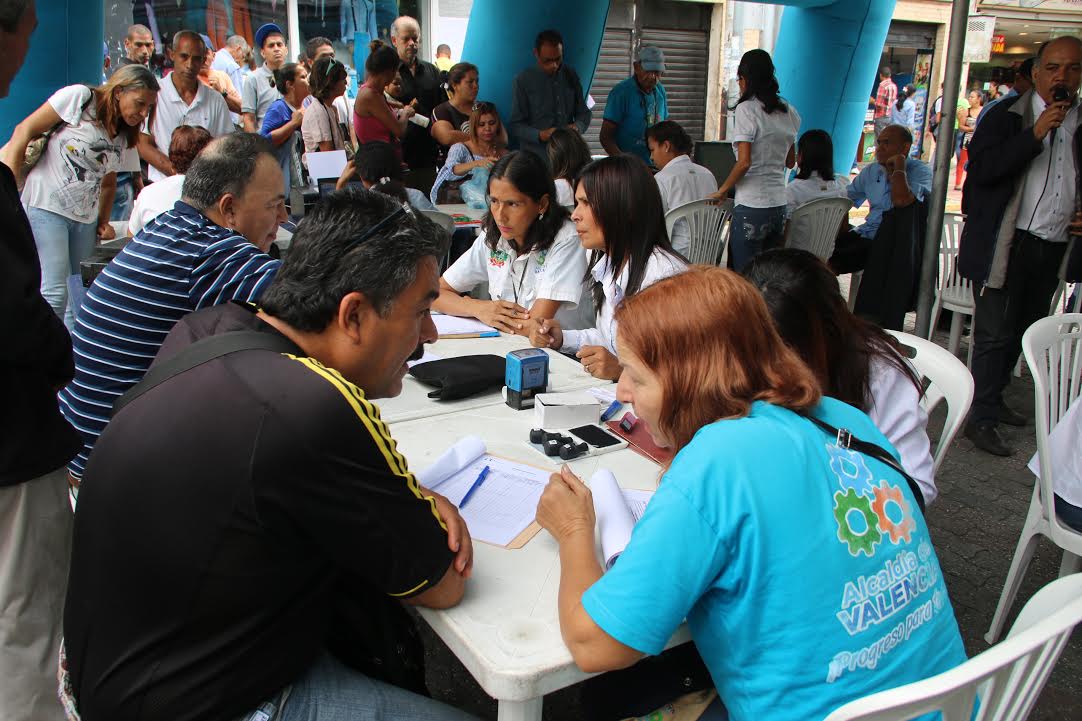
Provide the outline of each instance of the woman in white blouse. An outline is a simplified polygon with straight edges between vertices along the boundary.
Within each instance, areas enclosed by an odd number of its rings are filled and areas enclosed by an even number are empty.
[[[802,134],[797,145],[797,164],[799,169],[794,179],[785,187],[786,207],[786,218],[790,217],[797,208],[809,202],[823,198],[847,198],[848,179],[842,176],[835,176],[833,164],[833,149],[831,137],[825,130],[813,129]]]
[[[556,191],[547,166],[539,156],[527,151],[515,151],[501,158],[491,169],[488,186],[489,209],[482,221],[481,231],[471,248],[446,270],[440,281],[440,295],[433,304],[433,309],[450,315],[474,317],[502,331],[527,336],[542,320],[554,318],[561,309],[574,310],[582,295],[586,258],[566,210],[556,202]],[[488,281],[490,300],[476,299],[463,295],[484,281]]]
[[[730,234],[730,255],[734,269],[740,271],[753,256],[765,249],[780,246],[783,240],[785,213],[785,170],[795,165],[794,145],[801,119],[795,108],[781,99],[772,61],[767,52],[757,49],[746,52],[742,57],[737,72],[741,96],[735,111],[733,144],[738,161],[713,197],[724,199],[734,187],[736,194]]]
[[[554,348],[566,353],[575,352],[587,372],[598,379],[617,380],[622,369],[617,358],[615,309],[624,299],[662,279],[683,272],[687,267],[686,260],[674,251],[667,235],[661,197],[651,172],[638,157],[625,154],[597,160],[582,170],[575,185],[575,208],[571,216],[583,247],[590,252],[589,280],[593,283],[593,301],[596,314],[596,327],[583,330],[564,330],[558,320],[546,320],[529,337],[535,347]]]
[[[927,428],[927,415],[920,403],[923,392],[919,377],[903,356],[898,342],[879,327],[852,314],[840,293],[835,275],[826,264],[807,251],[786,247],[762,253],[749,263],[743,275],[761,291],[781,338],[798,354],[817,376],[824,395],[843,401],[865,412],[899,453],[902,466],[919,485],[925,504],[930,504],[937,496]]]
[[[547,146],[548,159],[551,166],[559,204],[570,209],[575,206],[573,184],[579,173],[591,160],[590,150],[582,136],[576,130],[567,128],[556,128],[550,137]]]
[[[132,64],[118,69],[103,87],[93,88],[77,84],[60,89],[16,127],[9,142],[4,147],[2,161],[10,167],[20,184],[25,180],[21,198],[34,234],[42,270],[41,293],[70,329],[74,323],[73,309],[68,302],[68,277],[80,273],[80,265],[92,252],[97,238],[110,239],[116,236],[109,222],[116,185],[116,171],[127,166],[122,157],[134,153],[141,126],[157,100],[158,80],[144,66]],[[41,158],[25,178],[20,177],[26,149],[32,140],[52,131]]]

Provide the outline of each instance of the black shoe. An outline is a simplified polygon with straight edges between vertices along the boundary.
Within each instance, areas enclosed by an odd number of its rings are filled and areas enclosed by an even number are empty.
[[[1026,426],[1029,420],[1025,415],[1013,410],[1005,405],[1001,405],[998,411],[997,418],[998,422],[1012,426],[1021,427]]]
[[[976,448],[996,456],[1006,457],[1011,455],[1012,451],[1003,441],[994,422],[987,421],[974,424],[967,424],[964,435],[973,442]]]

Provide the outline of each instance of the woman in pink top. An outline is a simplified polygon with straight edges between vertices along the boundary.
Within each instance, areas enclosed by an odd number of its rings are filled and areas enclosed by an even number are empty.
[[[395,49],[375,39],[370,45],[370,53],[365,63],[366,78],[359,90],[354,106],[354,127],[359,144],[375,141],[387,142],[396,146],[405,133],[409,118],[416,112],[408,105],[395,112],[391,109],[384,96],[385,89],[395,78],[400,61]]]

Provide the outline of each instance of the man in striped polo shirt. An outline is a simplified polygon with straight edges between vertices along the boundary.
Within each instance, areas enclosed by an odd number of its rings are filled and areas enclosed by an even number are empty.
[[[75,485],[81,478],[88,456],[109,419],[114,401],[142,378],[169,331],[180,318],[193,311],[234,300],[256,301],[273,278],[281,264],[266,253],[275,237],[279,223],[286,220],[282,175],[269,143],[257,134],[237,133],[214,140],[194,161],[185,178],[181,202],[146,225],[102,272],[87,291],[72,334],[76,369],[74,380],[59,394],[62,413],[83,437],[83,448],[67,467]]]

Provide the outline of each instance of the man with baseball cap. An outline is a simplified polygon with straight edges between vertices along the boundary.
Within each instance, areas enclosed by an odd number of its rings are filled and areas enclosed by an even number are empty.
[[[268,108],[280,95],[274,85],[273,72],[285,64],[288,54],[288,49],[282,28],[274,23],[266,23],[257,29],[254,36],[255,46],[263,57],[263,64],[248,76],[245,82],[242,97],[242,119],[243,129],[247,132],[258,132],[262,126],[263,120]]]
[[[639,49],[633,66],[634,74],[615,86],[609,93],[600,130],[600,142],[609,155],[628,153],[638,155],[649,165],[651,160],[645,139],[646,128],[669,118],[666,92],[660,80],[665,70],[664,55],[660,48],[653,46],[644,46]]]

